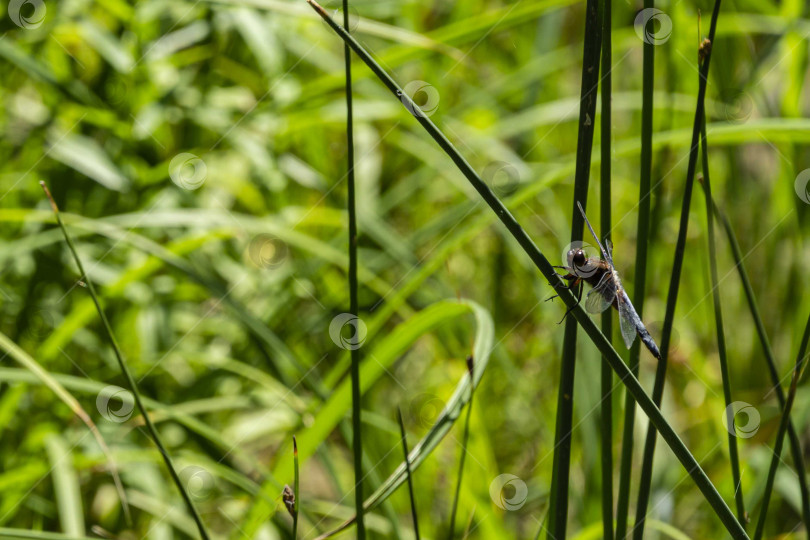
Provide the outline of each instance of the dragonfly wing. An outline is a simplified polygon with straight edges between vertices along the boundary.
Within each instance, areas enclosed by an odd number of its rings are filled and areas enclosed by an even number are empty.
[[[634,317],[634,313],[632,309],[626,301],[619,297],[618,302],[618,309],[619,313],[621,334],[627,348],[630,349],[636,337],[636,326],[633,321]]]
[[[585,304],[585,308],[587,312],[595,314],[600,313],[606,310],[611,306],[616,295],[615,289],[609,273],[605,273],[599,283],[592,289],[588,292]]]

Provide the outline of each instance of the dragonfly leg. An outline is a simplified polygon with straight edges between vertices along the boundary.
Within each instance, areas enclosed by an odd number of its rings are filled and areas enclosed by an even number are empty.
[[[580,282],[579,291],[577,297],[577,301],[575,305],[567,310],[563,317],[558,323],[558,324],[562,324],[562,323],[566,318],[568,315],[581,301],[582,296],[584,288]]]
[[[579,284],[579,280],[569,284],[563,282],[551,283],[550,281],[549,285],[556,289],[561,288],[571,290]],[[569,274],[565,276],[559,275],[563,279],[574,279],[573,275]],[[556,294],[544,300],[549,301],[560,296],[560,295]],[[558,267],[561,268],[566,268],[564,267]]]

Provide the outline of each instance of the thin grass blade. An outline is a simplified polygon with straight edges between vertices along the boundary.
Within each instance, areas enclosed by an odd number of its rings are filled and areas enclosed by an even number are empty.
[[[150,435],[161,454],[172,478],[178,489],[192,517],[203,540],[208,540],[209,536],[200,516],[187,490],[179,476],[169,455],[165,448],[140,396],[136,383],[124,360],[111,326],[102,308],[91,279],[86,273],[70,236],[61,218],[57,205],[45,183],[41,182],[42,187],[50,203],[59,226],[64,236],[65,240],[96,307],[109,341],[136,405],[143,418],[148,431]]]

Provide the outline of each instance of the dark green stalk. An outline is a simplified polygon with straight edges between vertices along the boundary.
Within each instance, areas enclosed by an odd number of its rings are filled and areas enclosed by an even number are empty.
[[[143,418],[147,431],[161,454],[169,472],[197,526],[201,539],[207,540],[209,537],[201,518],[180,478],[168,453],[165,448],[140,396],[136,382],[124,360],[111,326],[101,306],[92,281],[84,268],[70,236],[63,222],[57,205],[45,183],[40,182],[53,210],[57,222],[65,238],[67,244],[98,313],[122,373],[133,396],[134,401]]]
[[[700,75],[697,102],[687,169],[687,175],[675,252],[662,332],[661,353],[655,376],[652,398],[657,407],[660,407],[664,388],[668,355],[685,249],[691,199],[698,154],[700,135],[704,119],[704,102],[711,56],[708,51],[699,70]],[[656,428],[650,424],[647,431],[643,455],[633,537],[636,540],[642,539],[651,485],[653,460],[656,442]],[[715,0],[708,39],[713,43],[721,4],[721,0]]]
[[[611,35],[612,19],[611,0],[603,0],[602,23],[601,79],[601,126],[600,223],[600,231],[607,231],[606,240],[610,239],[611,221],[611,142],[612,50]],[[613,466],[612,443],[612,400],[613,374],[607,362],[603,361],[601,365],[601,375],[600,379],[601,391],[600,429],[601,443],[601,467],[603,540],[613,540]],[[601,324],[602,332],[610,342],[612,338],[612,313],[608,311],[602,314]]]
[[[347,180],[348,184],[348,198],[349,242],[348,246],[349,262],[348,274],[350,301],[350,314],[357,318],[359,310],[358,300],[357,253],[358,237],[356,215],[355,175],[354,164],[353,115],[351,60],[351,51],[348,44],[344,44],[345,74],[345,86],[347,113],[347,128],[346,135],[348,162]],[[359,347],[355,345],[351,350],[352,410],[354,472],[355,476],[355,502],[357,533],[358,540],[365,540],[365,534],[362,480],[362,433],[361,410],[360,367]],[[348,34],[350,28],[348,0],[343,0],[343,24]]]
[[[330,19],[329,14],[313,0],[306,0],[325,21],[352,49],[393,94],[411,111],[416,111],[415,118],[448,156],[496,215],[521,248],[554,288],[567,308],[571,308],[570,316],[574,317],[636,401],[686,470],[733,538],[744,539],[748,537],[703,470],[673,429],[602,333],[565,285],[551,264],[505,206],[447,138],[427,116],[419,113],[419,108],[412,100],[353,37]]]
[[[732,402],[730,377],[728,368],[722,312],[719,289],[714,231],[714,218],[711,206],[712,199],[708,160],[708,152],[705,115],[701,129],[701,140],[703,179],[702,183],[705,194],[711,282],[713,298],[718,348],[718,353],[727,417],[727,426],[734,426],[734,414],[730,406]],[[741,485],[741,478],[736,435],[733,429],[728,429],[729,451],[737,513],[741,525],[745,527],[747,521]]]
[[[292,536],[293,540],[297,540],[297,533],[300,501],[299,480],[299,464],[298,451],[296,437],[293,435],[294,459],[294,494],[293,519],[293,529]]]
[[[474,391],[473,368],[473,359],[471,355],[467,359],[467,365],[470,378],[470,398],[468,402],[462,441],[462,449],[458,472],[458,478],[453,502],[448,538],[451,540],[454,538],[455,524],[462,482],[463,473],[469,436],[469,425],[473,402]],[[407,455],[406,457],[406,465],[407,463]]]
[[[638,217],[633,302],[639,316],[643,318],[644,301],[646,293],[646,281],[651,212],[652,141],[653,133],[654,59],[655,45],[645,39],[643,46],[641,140],[640,159]],[[634,442],[635,409],[630,396],[625,394],[625,402],[617,506],[616,533],[615,537],[619,540],[623,540],[626,536],[632,472],[632,459]],[[640,340],[636,340],[631,348],[628,361],[629,366],[634,375],[638,378],[641,345]],[[654,9],[654,0],[644,0],[644,9]]]
[[[770,498],[772,493],[775,476],[779,463],[785,434],[789,424],[790,413],[797,390],[798,381],[802,373],[807,346],[810,339],[810,317],[808,319],[795,364],[787,400],[783,411],[770,465],[760,512],[754,536],[754,540],[762,539]]]
[[[743,256],[735,234],[727,217],[712,200],[714,211],[723,225],[731,247],[736,269],[738,271],[757,332],[773,387],[781,408],[784,410],[786,402],[772,350],[769,342],[748,275],[743,263]],[[806,481],[804,459],[799,438],[791,419],[788,419],[788,435],[794,466],[797,472],[802,504],[802,514],[806,530],[810,531],[810,492]]]
[[[578,210],[577,202],[586,207],[595,122],[601,39],[601,16],[598,0],[588,0],[586,6],[579,120],[572,217],[571,242],[581,241],[585,219]],[[575,377],[577,324],[573,318],[566,320],[561,362],[560,379],[558,387],[557,414],[553,463],[549,538],[566,538],[571,443],[573,416],[573,401]]]
[[[402,417],[401,411],[398,407],[397,413],[401,434],[401,440],[403,449],[404,461],[406,469],[409,493],[409,497],[411,505],[412,516],[416,540],[420,540],[417,513],[413,487],[412,475],[409,458],[409,452],[407,444],[406,434],[404,424]]]

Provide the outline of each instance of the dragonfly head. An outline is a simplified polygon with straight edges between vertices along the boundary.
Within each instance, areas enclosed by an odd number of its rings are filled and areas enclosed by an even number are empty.
[[[567,258],[568,266],[571,268],[579,268],[585,266],[587,261],[587,257],[585,251],[580,248],[568,250]]]

